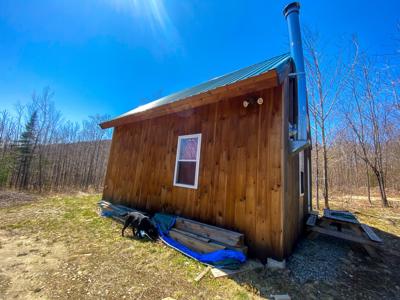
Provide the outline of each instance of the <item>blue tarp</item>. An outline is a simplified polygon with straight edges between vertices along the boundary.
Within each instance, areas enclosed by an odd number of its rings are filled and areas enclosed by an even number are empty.
[[[101,216],[104,217],[112,217],[116,215],[112,212],[114,211],[103,211],[105,210],[101,211]]]
[[[180,243],[170,237],[168,233],[170,229],[174,226],[176,218],[175,216],[157,213],[153,219],[157,226],[159,233],[160,237],[164,243],[186,255],[203,263],[211,265],[218,267],[229,268],[234,269],[239,267],[242,262],[243,264],[246,260],[246,256],[241,252],[233,250],[219,250],[204,254],[196,252],[192,250]]]
[[[223,268],[234,269],[238,268],[240,264],[246,262],[246,257],[242,252],[226,249],[203,254],[194,251],[173,239],[169,235],[169,231],[175,224],[176,216],[166,214],[158,213],[151,219],[157,227],[160,237],[165,244],[186,255],[203,263],[217,267]],[[130,211],[135,211],[122,205],[115,205],[101,200],[98,205],[102,208],[106,205],[112,209],[108,210],[102,209],[101,214],[104,217],[116,218],[122,222],[122,215]]]

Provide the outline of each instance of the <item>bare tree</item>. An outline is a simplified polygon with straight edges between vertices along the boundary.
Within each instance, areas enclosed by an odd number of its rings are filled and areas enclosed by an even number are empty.
[[[49,87],[45,87],[40,96],[34,93],[32,97],[32,103],[28,109],[33,110],[38,113],[38,132],[36,142],[38,152],[37,171],[38,173],[36,177],[35,185],[41,193],[43,186],[44,182],[44,166],[48,149],[47,145],[52,144],[55,132],[58,126],[61,119],[61,113],[55,109],[54,103],[52,100],[54,94]]]
[[[379,185],[382,206],[387,207],[388,205],[386,190],[386,175],[384,157],[384,148],[386,140],[385,134],[388,115],[388,111],[385,107],[385,101],[383,101],[382,84],[380,74],[372,66],[368,58],[365,55],[359,66],[359,71],[353,78],[351,82],[352,102],[355,106],[348,104],[345,116],[349,126],[357,142],[357,144],[354,151],[365,163],[373,172]],[[367,169],[367,181],[369,186],[369,174]]]
[[[322,152],[323,178],[323,192],[325,207],[329,207],[328,153],[329,125],[332,113],[344,90],[349,76],[353,71],[357,58],[357,51],[354,52],[351,58],[344,62],[342,58],[344,55],[341,50],[337,58],[328,57],[329,63],[325,61],[326,58],[320,45],[318,33],[305,29],[304,34],[305,58],[308,80],[308,88],[310,99],[310,110],[314,120],[315,145],[321,144]],[[316,168],[317,177],[316,181],[319,182],[319,163]],[[333,60],[335,65],[330,65]]]

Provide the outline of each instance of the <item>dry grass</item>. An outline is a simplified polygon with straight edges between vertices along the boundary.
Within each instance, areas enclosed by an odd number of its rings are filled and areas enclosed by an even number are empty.
[[[194,278],[203,270],[204,266],[159,243],[148,242],[120,237],[120,225],[109,219],[100,218],[97,213],[96,203],[100,199],[100,195],[79,194],[71,196],[51,196],[26,203],[0,208],[0,293],[0,299],[155,299],[170,297],[177,299],[253,299],[266,298],[270,295],[288,293],[293,299],[350,298],[391,299],[400,292],[399,273],[396,266],[400,262],[398,253],[400,232],[399,228],[400,212],[396,209],[383,209],[379,207],[357,206],[358,202],[332,201],[332,207],[343,208],[347,207],[356,212],[361,220],[380,229],[387,246],[381,262],[375,262],[363,255],[351,255],[343,265],[341,277],[325,282],[309,282],[300,285],[292,275],[290,270],[277,271],[263,270],[248,272],[231,278],[215,279],[208,275],[200,283],[194,282]]]
[[[374,227],[385,232],[400,236],[400,197],[388,197],[390,207],[386,208],[381,206],[380,198],[377,192],[374,192],[371,197],[372,205],[368,202],[367,196],[361,195],[337,195],[331,198],[330,202],[329,202],[332,209],[348,210],[356,214],[358,219],[362,222]]]
[[[96,205],[100,195],[81,195],[74,196],[58,196],[42,199],[33,203],[0,209],[0,256],[8,258],[0,263],[0,295],[7,299],[16,297],[22,299],[30,298],[91,299],[105,298],[110,299],[161,299],[168,296],[179,299],[211,298],[220,299],[232,298],[245,299],[249,298],[246,289],[238,285],[232,280],[215,280],[208,278],[197,284],[193,279],[204,269],[202,265],[182,255],[158,242],[154,243],[120,237],[120,225],[111,220],[98,217]]]

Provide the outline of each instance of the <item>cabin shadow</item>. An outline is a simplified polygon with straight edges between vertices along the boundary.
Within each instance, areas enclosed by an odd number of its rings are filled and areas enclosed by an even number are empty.
[[[397,267],[400,263],[400,238],[394,234],[371,227],[383,239],[383,245],[377,249],[378,258],[370,257],[366,251],[361,245],[336,238],[320,235],[314,239],[310,239],[305,235],[301,237],[293,252],[286,260],[286,269],[277,270],[266,268],[233,275],[230,278],[251,292],[255,293],[264,298],[268,298],[272,295],[287,294],[293,299],[318,299],[322,298],[339,299],[347,297],[351,299],[367,298],[372,299],[396,299],[400,290],[400,271]]]

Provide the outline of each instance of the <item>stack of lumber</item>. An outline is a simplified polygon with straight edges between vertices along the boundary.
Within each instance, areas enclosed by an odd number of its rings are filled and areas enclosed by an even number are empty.
[[[202,223],[192,220],[180,217],[177,217],[175,225],[169,232],[170,237],[194,251],[201,253],[207,253],[219,250],[227,249],[239,251],[247,255],[247,248],[244,244],[244,235],[240,233]],[[102,212],[108,212],[110,217],[118,221],[123,223],[125,219],[123,216],[127,213],[135,211],[144,214],[146,213],[122,205],[114,204],[103,200],[98,203],[98,205]]]
[[[177,217],[175,225],[169,232],[170,237],[194,251],[201,253],[207,253],[219,250],[227,249],[239,251],[247,255],[247,248],[244,244],[244,235],[240,233],[228,230],[180,217]]]

